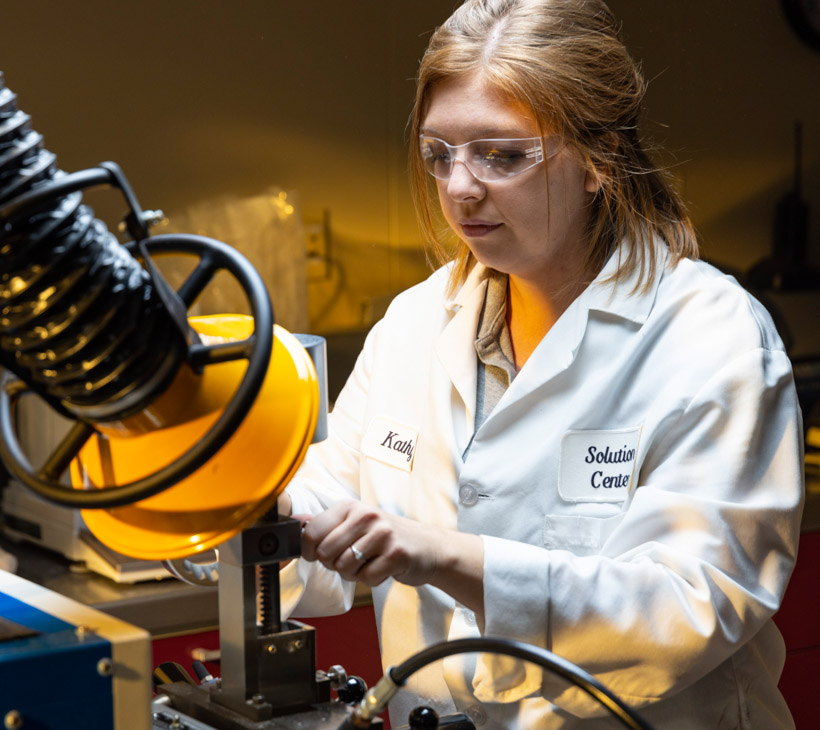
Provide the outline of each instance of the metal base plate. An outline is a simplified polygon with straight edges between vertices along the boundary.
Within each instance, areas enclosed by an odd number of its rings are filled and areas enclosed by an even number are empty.
[[[258,723],[242,715],[211,701],[208,692],[201,688],[182,683],[159,686],[158,691],[170,698],[170,705],[163,705],[161,700],[153,703],[153,730],[251,730],[337,730],[350,711],[348,707],[340,702],[319,703],[304,711],[279,716]],[[372,728],[382,728],[381,719],[373,722]]]

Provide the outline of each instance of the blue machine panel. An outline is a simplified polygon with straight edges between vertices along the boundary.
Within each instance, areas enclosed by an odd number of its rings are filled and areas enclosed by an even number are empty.
[[[113,730],[112,678],[105,665],[111,666],[112,644],[93,633],[48,614],[0,591],[0,616],[3,620],[0,632],[0,718],[17,711],[26,730]]]

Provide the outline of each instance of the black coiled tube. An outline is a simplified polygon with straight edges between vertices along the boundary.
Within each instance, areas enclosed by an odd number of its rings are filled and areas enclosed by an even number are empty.
[[[138,411],[169,384],[186,354],[185,340],[160,298],[149,274],[82,202],[81,192],[48,196],[48,188],[67,176],[57,168],[55,155],[43,148],[43,137],[32,129],[30,117],[17,108],[16,95],[6,88],[0,72],[0,362],[56,407],[81,420],[118,420]],[[18,205],[19,197],[38,189],[43,194],[34,205]]]

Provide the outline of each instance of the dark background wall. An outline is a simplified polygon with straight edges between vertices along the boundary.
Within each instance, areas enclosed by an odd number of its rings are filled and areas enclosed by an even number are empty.
[[[276,0],[168,0],[55,2],[0,0],[0,70],[65,170],[76,170],[109,158],[121,163],[146,207],[160,207],[171,215],[223,195],[251,196],[274,186],[289,192],[309,233],[328,221],[335,269],[311,274],[311,321],[323,331],[368,326],[385,297],[426,275],[406,182],[406,127],[417,63],[432,29],[450,13],[454,0],[321,0],[297,2]],[[623,21],[626,40],[651,80],[647,101],[650,133],[672,151],[669,157],[691,206],[707,257],[742,271],[770,252],[774,206],[792,183],[794,121],[802,120],[804,132],[804,196],[812,208],[810,258],[820,262],[820,54],[802,42],[789,27],[777,0],[666,0],[659,2],[612,0],[611,5]]]
[[[811,203],[815,218],[812,233],[814,262],[820,261],[820,52],[803,43],[788,25],[779,0],[751,0],[638,2],[634,0],[612,0],[611,6],[623,21],[625,39],[636,57],[643,59],[644,73],[651,83],[647,99],[652,131],[674,151],[680,164],[677,168],[707,255],[745,269],[769,250],[774,204],[791,186],[793,167],[793,126],[796,119],[803,122],[805,195]]]

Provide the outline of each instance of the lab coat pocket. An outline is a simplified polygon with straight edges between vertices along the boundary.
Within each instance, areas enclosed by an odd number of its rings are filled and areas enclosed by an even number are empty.
[[[578,556],[583,556],[597,554],[607,539],[620,523],[624,516],[624,512],[608,517],[596,517],[577,515],[555,514],[547,515],[544,520],[543,538],[545,547],[549,549],[561,549],[569,551]]]

